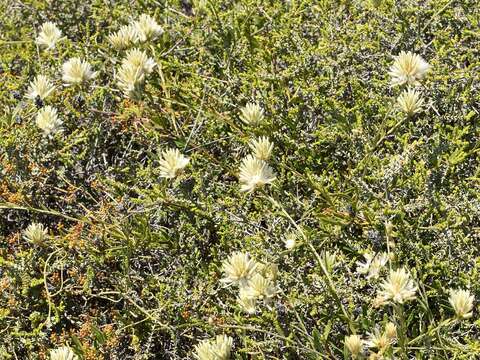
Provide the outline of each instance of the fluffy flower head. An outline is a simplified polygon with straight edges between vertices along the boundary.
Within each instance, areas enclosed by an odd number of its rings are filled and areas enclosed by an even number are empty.
[[[61,131],[62,122],[59,118],[56,109],[50,106],[46,106],[38,111],[36,118],[36,123],[39,128],[47,135],[53,134]]]
[[[450,290],[450,294],[449,301],[451,305],[455,312],[456,316],[460,319],[467,319],[472,317],[473,313],[472,313],[474,297],[468,290]]]
[[[175,178],[182,169],[186,167],[189,162],[189,158],[185,157],[184,155],[180,153],[178,149],[168,149],[162,152],[160,162],[160,176],[166,178]]]
[[[270,158],[273,148],[273,143],[271,143],[267,137],[260,137],[260,138],[252,140],[249,145],[253,153],[254,157],[260,160],[267,160]]]
[[[246,289],[248,296],[252,298],[259,299],[269,300],[274,297],[276,293],[276,289],[272,280],[268,278],[263,276],[259,273],[255,273],[248,281],[248,285]]]
[[[152,58],[149,58],[145,52],[138,49],[132,49],[127,52],[126,57],[123,61],[123,64],[129,64],[132,66],[140,68],[144,73],[150,74],[153,70],[156,64]]]
[[[79,58],[72,58],[65,62],[62,66],[62,77],[63,81],[67,84],[79,84],[94,78],[97,74],[97,72],[92,71],[91,65],[86,61]]]
[[[379,253],[374,256],[369,253],[364,254],[365,262],[358,261],[356,262],[357,266],[356,272],[362,274],[367,274],[367,279],[373,278],[375,279],[379,277],[381,269],[385,266],[388,260],[388,255],[385,253]]]
[[[157,24],[156,20],[147,14],[142,14],[138,21],[134,22],[134,26],[137,31],[140,41],[144,42],[148,40],[153,40],[160,36],[163,32],[163,28],[158,24]]]
[[[392,301],[392,302],[402,304],[409,300],[414,300],[417,288],[414,282],[410,278],[410,276],[404,268],[401,268],[396,270],[391,270],[389,275],[387,279],[381,284],[382,289],[379,293],[378,302],[379,304],[383,304]]]
[[[411,52],[406,52],[402,51],[399,55],[394,57],[394,64],[390,68],[389,74],[392,78],[392,85],[400,85],[405,84],[414,85],[425,76],[430,67],[430,65],[420,56]]]
[[[61,38],[62,34],[60,29],[52,22],[46,22],[41,26],[40,31],[36,39],[36,42],[39,46],[48,50],[54,49],[56,44]]]
[[[249,155],[243,159],[241,164],[240,169],[239,179],[242,185],[241,187],[241,191],[246,192],[251,192],[258,188],[271,183],[276,179],[275,175],[272,168],[264,161],[258,159],[251,155]]]
[[[44,226],[43,224],[37,223],[31,223],[24,231],[23,238],[28,241],[30,242],[37,243],[42,243],[45,238],[46,238],[47,234],[47,230]]]
[[[247,285],[249,279],[253,276],[257,266],[256,262],[250,258],[249,254],[240,252],[234,252],[229,258],[224,261],[223,266],[223,271],[225,275],[224,279],[221,280],[226,283],[238,284],[243,287]]]
[[[231,350],[233,344],[233,340],[231,337],[224,335],[219,335],[213,340],[204,340],[195,346],[195,358],[199,360],[226,360],[230,358]]]
[[[38,96],[43,100],[46,98],[54,91],[55,87],[49,80],[46,76],[42,75],[38,75],[34,80],[30,82],[27,95],[28,98],[34,100]]]
[[[50,351],[50,360],[78,360],[78,356],[74,354],[74,353],[70,348],[65,346],[66,347],[61,347],[57,349]]]
[[[113,47],[118,50],[124,49],[137,42],[138,42],[138,33],[136,27],[132,25],[125,25],[120,28],[120,30],[108,36],[108,40]]]
[[[410,88],[403,91],[397,99],[397,103],[402,111],[408,115],[406,116],[411,116],[421,111],[424,101],[421,96],[420,92]]]
[[[344,342],[345,346],[353,358],[355,359],[360,356],[363,351],[364,343],[364,342],[359,335],[349,335],[351,336],[346,336]]]
[[[241,113],[240,118],[243,122],[249,125],[254,126],[258,125],[263,122],[264,118],[264,112],[263,110],[258,104],[254,103],[247,103],[246,106],[241,109]]]

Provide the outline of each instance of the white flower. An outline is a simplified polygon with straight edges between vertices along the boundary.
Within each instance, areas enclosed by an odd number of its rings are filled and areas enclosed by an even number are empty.
[[[472,313],[474,297],[468,290],[450,290],[450,294],[449,301],[451,305],[455,312],[456,316],[460,319],[467,319],[472,317],[473,313]]]
[[[248,280],[253,276],[257,266],[256,262],[250,258],[249,254],[240,252],[234,252],[228,259],[223,262],[223,271],[225,276],[222,280],[222,282],[241,285],[240,286],[244,287],[248,284]]]
[[[253,154],[257,159],[262,160],[267,160],[270,158],[273,148],[273,143],[271,143],[267,137],[260,137],[260,138],[256,140],[252,140],[249,145],[253,152]]]
[[[97,72],[93,72],[90,64],[86,61],[79,58],[72,58],[63,64],[62,69],[63,73],[62,78],[65,83],[70,84],[79,84],[83,82],[94,78],[97,74]]]
[[[62,122],[59,118],[56,109],[50,106],[45,106],[37,112],[36,121],[37,126],[47,135],[48,135],[63,131],[61,130]]]
[[[264,118],[264,112],[262,108],[257,104],[251,103],[247,103],[245,107],[241,109],[241,112],[240,119],[247,124],[253,126],[258,125],[263,122]]]
[[[409,300],[414,300],[417,288],[415,284],[407,272],[404,268],[401,268],[396,270],[391,270],[389,275],[387,279],[381,284],[382,289],[379,293],[378,298],[376,302],[379,304],[384,304],[390,301],[397,303],[402,304]]]
[[[397,330],[396,325],[392,322],[388,322],[385,327],[385,333],[386,337],[392,341],[392,342],[396,339],[397,335]]]
[[[182,169],[186,167],[189,162],[189,158],[186,157],[181,154],[178,149],[168,149],[163,151],[161,155],[160,164],[160,177],[169,178],[175,178]]]
[[[199,360],[226,360],[230,358],[231,350],[233,343],[233,338],[225,335],[219,335],[213,340],[204,340],[195,346],[195,358]]]
[[[144,42],[148,40],[154,40],[163,33],[163,28],[159,25],[157,23],[153,18],[146,14],[142,14],[139,19],[139,20],[134,22],[134,26],[138,33],[140,41]]]
[[[45,48],[48,50],[55,48],[56,43],[59,41],[62,35],[61,30],[52,22],[46,22],[41,26],[40,31],[36,39],[36,43],[41,47]]]
[[[419,92],[413,89],[408,89],[403,91],[397,99],[398,107],[409,116],[411,116],[421,111],[424,101]]]
[[[109,41],[112,46],[117,49],[120,50],[124,49],[133,44],[138,42],[138,32],[134,25],[125,25],[120,28],[120,30],[115,33],[109,35],[108,38]]]
[[[42,75],[38,75],[34,80],[30,82],[27,95],[28,98],[34,100],[38,95],[42,100],[46,98],[54,91],[55,87],[49,80],[46,76]]]
[[[351,335],[345,337],[344,342],[345,346],[351,354],[352,358],[356,359],[363,352],[364,342],[359,335]]]
[[[43,224],[37,223],[31,223],[24,231],[23,238],[28,241],[35,243],[41,243],[47,236],[47,229],[45,228]]]
[[[287,234],[286,237],[284,241],[286,249],[290,250],[296,247],[297,246],[297,242],[298,234],[294,232],[291,232]]]
[[[253,297],[251,297],[249,289],[246,287],[241,287],[239,291],[239,296],[237,300],[238,303],[243,310],[249,314],[254,314],[256,311],[256,299]]]
[[[149,58],[145,52],[137,49],[132,49],[127,52],[126,57],[123,61],[123,64],[130,64],[141,69],[145,73],[150,74],[153,70],[156,65],[155,61],[151,58]]]
[[[364,254],[365,262],[363,263],[359,261],[356,262],[357,266],[356,272],[362,274],[368,274],[366,278],[368,279],[373,278],[375,279],[378,278],[381,270],[386,264],[388,260],[388,255],[385,253],[379,253],[373,256],[369,253]]]
[[[251,192],[258,188],[271,183],[276,179],[276,177],[272,169],[265,161],[257,159],[253,155],[249,155],[243,159],[241,164],[240,169],[239,179],[242,184],[241,191],[247,192]]]
[[[373,333],[369,333],[369,338],[367,342],[366,343],[367,347],[371,348],[375,348],[380,350],[383,351],[387,349],[391,344],[392,343],[392,339],[388,337],[387,337],[386,333],[381,333],[378,328],[375,328]]]
[[[117,83],[119,87],[126,96],[132,98],[139,98],[143,90],[145,75],[142,69],[138,67],[131,64],[122,64],[116,75]]]
[[[420,56],[411,52],[406,52],[402,51],[399,55],[394,57],[395,60],[393,65],[390,68],[389,74],[392,78],[392,85],[401,85],[406,83],[410,85],[414,85],[425,76],[430,67],[430,65]]]
[[[265,277],[258,273],[256,273],[248,280],[248,284],[246,288],[247,293],[249,297],[257,299],[260,298],[268,301],[275,296],[276,292],[277,292],[274,284],[272,280],[266,277]]]
[[[50,360],[76,360],[79,358],[78,357],[70,348],[65,346],[66,347],[61,347],[50,351]]]

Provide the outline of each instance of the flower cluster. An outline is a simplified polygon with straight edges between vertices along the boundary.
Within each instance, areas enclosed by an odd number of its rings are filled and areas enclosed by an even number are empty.
[[[245,312],[252,314],[256,312],[256,305],[259,300],[263,300],[267,306],[276,294],[277,290],[275,285],[278,269],[275,264],[265,264],[259,263],[250,258],[249,254],[240,252],[235,252],[228,259],[224,261],[223,266],[224,277],[221,281],[228,284],[237,285],[239,289],[238,303]]]
[[[195,346],[195,358],[199,360],[226,360],[230,358],[232,346],[233,346],[233,340],[231,337],[224,335],[218,335],[215,339],[211,339],[204,340]]]
[[[151,40],[155,40],[157,38],[164,32],[162,27],[158,24],[154,18],[147,14],[143,14],[136,20],[127,25],[122,26],[118,31],[109,35],[108,40],[113,47],[118,50],[123,50],[134,44]]]
[[[160,177],[169,178],[171,179],[176,177],[180,172],[182,170],[187,166],[189,162],[189,158],[182,155],[178,149],[167,149],[161,153],[160,166]]]
[[[145,77],[151,73],[156,65],[155,61],[146,54],[145,52],[138,49],[133,49],[128,51],[119,68],[116,76],[117,78],[117,83],[119,87],[126,96],[132,98],[139,98],[143,91],[145,81]]]

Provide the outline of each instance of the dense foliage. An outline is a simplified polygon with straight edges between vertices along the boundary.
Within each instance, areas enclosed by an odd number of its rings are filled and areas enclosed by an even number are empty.
[[[0,359],[47,359],[51,350],[68,344],[81,359],[192,359],[198,342],[223,334],[233,337],[232,359],[349,359],[344,337],[358,333],[364,340],[393,321],[399,337],[382,354],[372,346],[364,356],[389,359],[475,359],[480,352],[480,245],[479,138],[480,10],[476,0],[376,1],[241,0],[39,1],[2,0],[0,11]],[[132,46],[146,52],[156,63],[138,97],[126,97],[115,78],[127,50],[115,50],[107,37],[143,14],[150,14],[165,30],[158,38]],[[244,252],[273,270],[276,294],[248,314],[237,303],[238,288],[224,282],[223,264],[234,252]],[[421,111],[409,117],[398,108],[397,99],[405,87],[391,85],[390,68],[401,50],[420,54],[431,67],[417,88],[425,101]],[[238,178],[241,161],[250,153],[249,142],[266,135],[274,145],[269,163],[277,179],[253,192],[242,192]],[[376,298],[390,269],[405,268],[417,287],[415,298],[402,304],[378,305]],[[88,60],[97,75],[86,83],[66,87],[62,81],[62,65],[73,56]],[[449,289],[467,289],[476,298],[471,319],[458,319],[449,301]],[[169,148],[177,149],[191,160],[177,177],[162,178],[162,153]],[[48,105],[56,108],[64,131],[47,135],[36,125],[36,112]],[[40,28],[47,20],[56,24],[64,36],[53,50],[44,50],[35,41]],[[26,98],[30,82],[38,75],[46,75],[57,87],[46,100]],[[365,254],[385,254],[389,260],[377,276],[368,277],[356,271]],[[265,120],[257,125],[241,121],[241,109],[248,103],[258,103],[264,111]],[[24,232],[31,223],[43,224],[49,234],[39,241],[30,241]]]

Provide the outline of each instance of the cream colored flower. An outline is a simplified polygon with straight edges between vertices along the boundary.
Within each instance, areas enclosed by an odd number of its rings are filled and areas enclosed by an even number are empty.
[[[138,42],[138,32],[135,26],[131,25],[125,25],[120,28],[120,30],[108,36],[108,40],[113,47],[119,50],[125,49],[131,45]]]
[[[417,288],[415,284],[407,272],[404,268],[401,268],[396,270],[391,270],[389,275],[387,279],[381,284],[382,289],[379,293],[378,300],[377,304],[384,304],[390,301],[401,304],[414,299]]]
[[[451,305],[455,312],[456,316],[460,319],[467,319],[472,317],[473,313],[472,313],[474,297],[468,290],[450,290],[450,294],[449,301]]]
[[[255,126],[258,125],[264,121],[264,112],[262,108],[257,104],[251,103],[247,103],[246,106],[241,109],[241,112],[240,119],[244,122],[249,125]]]
[[[378,328],[375,328],[373,333],[368,333],[369,337],[366,343],[367,347],[371,348],[375,348],[381,351],[382,352],[386,350],[391,344],[392,343],[392,339],[388,337],[387,337],[386,333],[381,333]]]
[[[161,155],[160,164],[160,177],[169,178],[174,178],[178,175],[180,171],[186,167],[190,160],[182,154],[180,152],[178,149],[168,149],[163,151]]]
[[[195,358],[199,360],[229,360],[233,343],[233,338],[225,335],[219,335],[213,340],[204,340],[195,346]]]
[[[91,65],[86,61],[79,58],[72,58],[63,64],[62,69],[63,72],[62,77],[63,81],[67,84],[79,84],[94,78],[97,74],[97,72],[92,71]]]
[[[123,59],[123,64],[130,64],[141,69],[144,73],[149,74],[153,71],[153,69],[156,65],[155,61],[151,58],[149,58],[145,52],[137,49],[133,49],[128,51],[124,60]]]
[[[392,341],[392,342],[396,339],[397,335],[397,330],[396,325],[392,322],[388,322],[385,327],[385,333],[386,337]]]
[[[374,278],[374,279],[378,278],[382,269],[388,261],[388,255],[385,253],[379,253],[374,256],[369,253],[364,254],[365,262],[356,261],[357,267],[356,272],[362,274],[367,274],[367,279]]]
[[[286,237],[284,241],[286,249],[290,250],[296,247],[297,246],[297,242],[298,234],[294,232],[291,232],[287,234]]]
[[[260,137],[259,139],[253,140],[251,141],[249,145],[253,152],[253,154],[257,159],[262,160],[267,160],[270,158],[273,148],[273,143],[271,143],[267,137]]]
[[[46,22],[41,26],[40,31],[36,39],[36,43],[41,47],[50,50],[55,48],[56,44],[61,38],[62,34],[60,29],[52,22]]]
[[[398,104],[400,109],[409,116],[411,116],[421,111],[424,101],[419,91],[413,90],[415,89],[408,89],[403,91],[397,99]]]
[[[246,192],[251,192],[258,188],[271,183],[276,179],[276,177],[272,169],[265,161],[257,159],[253,155],[249,155],[243,159],[241,164],[240,169],[239,179],[242,184],[241,191]]]
[[[142,14],[138,21],[134,22],[134,26],[137,30],[140,41],[144,42],[148,40],[153,40],[160,36],[163,32],[163,28],[159,25],[157,23],[154,18],[146,14]]]
[[[78,356],[68,347],[64,346],[66,347],[61,347],[50,351],[50,360],[78,360]]]
[[[349,335],[351,336],[346,336],[344,342],[345,346],[351,355],[353,359],[356,359],[362,354],[364,346],[364,342],[359,335]]]
[[[28,98],[34,100],[38,96],[43,100],[46,98],[54,91],[55,87],[49,80],[46,76],[42,75],[38,75],[34,80],[30,82],[27,95]]]
[[[276,294],[276,289],[274,284],[272,280],[266,277],[265,277],[258,273],[256,273],[248,280],[248,284],[246,288],[247,294],[252,298],[259,299],[263,299],[267,301],[273,298]]]
[[[140,68],[131,64],[127,63],[121,65],[116,75],[117,83],[119,87],[126,96],[134,99],[140,97],[143,90],[144,83],[145,79],[145,75],[144,71]]]
[[[222,282],[234,284],[237,284],[243,287],[247,285],[249,279],[253,276],[255,271],[257,267],[257,263],[250,258],[249,254],[240,252],[234,252],[228,259],[223,262],[223,271],[225,276],[222,280]]]
[[[28,241],[31,242],[36,243],[38,244],[43,242],[47,236],[47,230],[42,223],[31,223],[24,231],[23,238]]]
[[[239,296],[237,300],[238,303],[243,310],[249,314],[254,314],[256,311],[256,299],[253,297],[251,297],[250,293],[247,287],[241,287],[239,292]]]
[[[37,112],[36,121],[37,126],[47,135],[48,135],[63,131],[61,127],[63,123],[59,118],[56,109],[50,106],[45,106]]]
[[[395,60],[393,64],[390,69],[389,74],[392,78],[392,85],[401,85],[406,83],[410,85],[414,85],[425,76],[430,67],[430,65],[420,56],[411,52],[406,52],[402,51],[399,55],[394,57]]]

